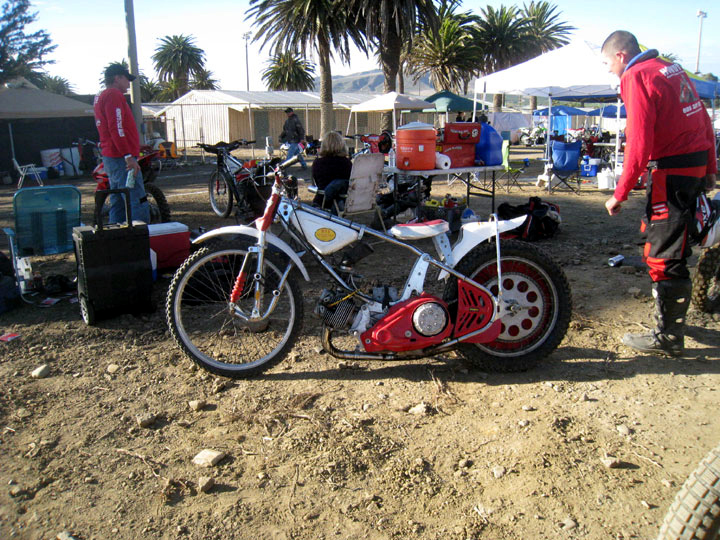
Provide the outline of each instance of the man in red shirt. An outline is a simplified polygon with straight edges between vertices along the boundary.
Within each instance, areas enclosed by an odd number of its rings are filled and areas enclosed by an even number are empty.
[[[713,129],[709,118],[693,84],[681,66],[660,59],[656,50],[641,51],[634,35],[625,31],[615,31],[607,38],[601,50],[604,60],[610,71],[620,77],[622,98],[627,108],[626,145],[623,171],[614,194],[605,204],[610,215],[616,215],[637,180],[647,169],[651,169],[651,178],[648,183],[646,212],[642,229],[647,235],[644,255],[653,284],[656,327],[651,332],[642,334],[625,334],[623,344],[637,350],[679,356],[684,353],[684,322],[691,294],[691,285],[686,259],[691,253],[688,234],[695,211],[696,198],[703,189],[714,189],[717,169]]]
[[[139,153],[139,136],[132,112],[124,96],[135,76],[130,74],[122,64],[109,65],[105,72],[105,84],[107,88],[95,98],[94,111],[97,129],[99,133],[100,145],[104,167],[109,179],[110,189],[119,189],[127,187],[130,191],[132,219],[150,223],[150,212],[144,188],[141,170],[137,160]],[[122,196],[113,194],[110,197],[110,208],[109,223],[125,222],[125,212]],[[129,171],[133,171],[135,179],[134,187],[126,186]]]

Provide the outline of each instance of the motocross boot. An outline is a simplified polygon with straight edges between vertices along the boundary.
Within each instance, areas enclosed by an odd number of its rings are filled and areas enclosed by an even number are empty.
[[[685,316],[688,310],[692,286],[690,279],[672,279],[653,283],[653,296],[655,300],[655,309],[654,316],[656,323],[656,328],[647,333],[637,334],[625,334],[622,340],[623,344],[638,351],[663,354],[676,357],[684,355],[684,332]]]

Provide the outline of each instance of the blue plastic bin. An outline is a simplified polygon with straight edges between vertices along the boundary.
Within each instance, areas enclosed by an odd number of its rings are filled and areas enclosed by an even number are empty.
[[[57,186],[23,188],[16,192],[13,199],[13,205],[15,217],[15,234],[19,257],[64,253],[73,250],[72,228],[80,225],[81,213],[81,198],[79,190],[75,186],[63,185]]]

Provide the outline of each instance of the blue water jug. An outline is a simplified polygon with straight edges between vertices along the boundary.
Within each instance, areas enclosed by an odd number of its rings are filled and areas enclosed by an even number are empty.
[[[475,160],[484,162],[485,166],[499,165],[503,164],[502,147],[503,140],[501,135],[490,125],[486,123],[482,123],[481,128],[480,139],[475,148]]]

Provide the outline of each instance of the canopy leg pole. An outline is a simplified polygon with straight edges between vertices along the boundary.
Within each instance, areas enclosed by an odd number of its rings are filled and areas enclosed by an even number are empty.
[[[621,111],[622,101],[618,96],[617,107],[616,122],[617,130],[615,146],[615,168],[617,168],[619,158],[620,140],[620,125]]]
[[[11,158],[14,160],[16,159],[14,146],[13,135],[12,127],[11,123],[8,123],[9,137],[11,154]]]

